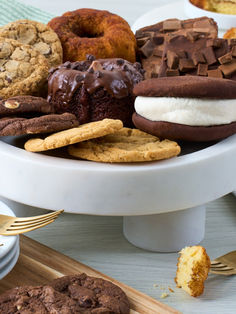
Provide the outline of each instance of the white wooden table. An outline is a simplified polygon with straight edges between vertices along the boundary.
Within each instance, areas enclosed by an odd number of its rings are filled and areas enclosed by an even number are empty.
[[[210,275],[205,285],[205,293],[200,298],[192,298],[180,289],[175,287],[174,279],[178,254],[174,253],[163,254],[144,251],[133,246],[126,241],[122,232],[122,217],[104,217],[80,215],[65,214],[51,225],[43,229],[32,232],[28,235],[33,238],[100,271],[141,291],[185,313],[216,313],[236,313],[236,277],[227,278]],[[230,194],[222,198],[208,204],[207,211],[206,236],[202,244],[212,259],[226,252],[236,249],[236,198]],[[119,0],[114,1],[106,0],[82,0],[78,1],[74,0],[22,0],[23,3],[34,5],[42,9],[55,14],[60,14],[66,11],[84,7],[88,7],[100,9],[106,9],[123,17],[132,25],[139,16],[155,7],[172,2],[168,0]],[[22,205],[16,215],[32,215],[43,211]],[[166,298],[160,299],[161,294],[165,291],[170,295]],[[168,287],[174,288],[174,293],[168,292]],[[159,286],[154,287],[155,283]]]

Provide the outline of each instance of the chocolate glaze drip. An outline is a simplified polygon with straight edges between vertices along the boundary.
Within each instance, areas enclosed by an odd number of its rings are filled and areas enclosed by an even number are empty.
[[[133,86],[138,83],[144,78],[140,63],[135,63],[133,64],[125,60],[117,58],[109,59],[100,59],[96,60],[96,66],[101,67],[97,70],[93,64],[94,61],[89,55],[88,60],[71,63],[70,62],[66,62],[50,72],[48,80],[48,101],[52,101],[59,92],[63,104],[68,104],[72,99],[74,94],[82,85],[89,94],[93,94],[97,89],[102,88],[106,91],[113,97],[120,99],[126,97],[130,94],[132,95]]]
[[[109,94],[116,98],[120,99],[128,96],[132,91],[133,87],[133,83],[130,78],[124,72],[120,71],[115,71],[113,72],[104,70],[100,71],[83,72],[75,70],[64,68],[60,68],[51,75],[50,76],[48,82],[48,101],[50,101],[59,93],[60,93],[63,104],[66,104],[70,102],[75,92],[83,85],[86,90],[89,94],[93,94],[96,90],[100,88],[104,88]]]

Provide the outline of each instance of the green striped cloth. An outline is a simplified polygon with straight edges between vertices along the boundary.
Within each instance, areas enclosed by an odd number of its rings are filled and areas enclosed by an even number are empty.
[[[39,9],[29,5],[26,5],[15,0],[0,0],[0,25],[3,25],[9,22],[20,19],[29,19],[38,21],[44,23],[46,23],[54,17],[52,14],[43,11]]]

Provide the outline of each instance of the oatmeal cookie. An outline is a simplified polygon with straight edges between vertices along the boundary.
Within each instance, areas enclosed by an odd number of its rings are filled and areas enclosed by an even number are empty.
[[[180,152],[180,148],[176,142],[165,140],[161,141],[156,137],[148,134],[137,129],[122,128],[122,129],[112,134],[103,137],[69,146],[68,150],[70,155],[80,158],[100,162],[137,162],[157,160],[169,158],[178,155]]]
[[[51,67],[59,65],[62,61],[62,48],[61,43],[56,33],[48,26],[42,23],[25,19],[26,20],[19,20],[12,22],[0,27],[0,37],[14,39],[25,45],[30,45],[37,50],[46,57]]]
[[[45,83],[47,78],[48,72],[49,67],[47,59],[40,53],[38,51],[27,45],[24,45],[17,41],[12,39],[2,38],[0,36],[0,98],[7,98],[18,95],[30,95],[38,93]]]
[[[50,135],[44,139],[37,138],[28,140],[25,144],[25,148],[27,151],[36,152],[44,151],[61,147],[95,138],[114,133],[115,132],[123,127],[122,121],[118,120],[108,119],[103,119],[105,120],[95,122],[91,122],[86,124],[81,125],[81,126],[57,133]]]

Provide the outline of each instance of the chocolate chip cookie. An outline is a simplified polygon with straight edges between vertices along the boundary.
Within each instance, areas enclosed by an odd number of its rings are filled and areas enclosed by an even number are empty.
[[[77,313],[94,313],[92,314],[107,313],[128,314],[130,309],[129,302],[127,297],[123,291],[117,286],[110,282],[100,278],[91,277],[84,274],[79,274],[77,275],[65,276],[54,280],[50,285],[57,291],[64,295],[68,296],[70,298],[74,301],[76,301],[80,308],[80,311]]]
[[[53,114],[45,115],[38,117],[28,119],[23,117],[5,117],[0,119],[0,136],[11,136],[28,134],[51,133],[72,128],[78,126],[78,121],[74,115],[69,113],[65,113],[63,114]]]
[[[28,45],[24,45],[17,41],[12,39],[2,38],[1,36],[0,41],[0,98],[7,98],[18,95],[34,95],[35,93],[39,93],[40,89],[44,86],[47,78],[48,72],[49,67],[47,59],[40,53],[35,49]]]
[[[0,37],[14,39],[25,45],[30,45],[39,52],[46,57],[51,67],[58,65],[62,62],[62,48],[61,43],[56,33],[48,26],[42,23],[25,19],[26,20],[18,20],[7,24],[0,28]]]

